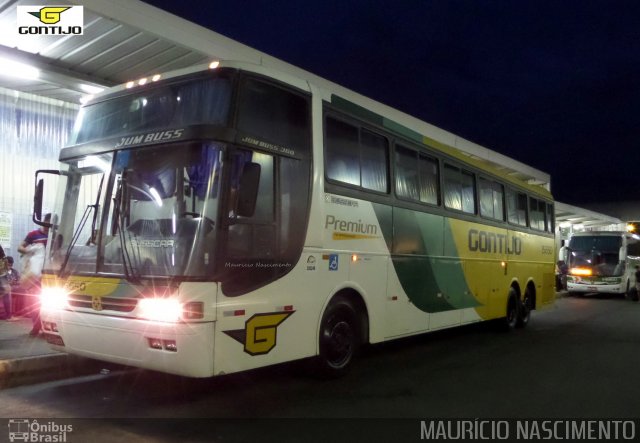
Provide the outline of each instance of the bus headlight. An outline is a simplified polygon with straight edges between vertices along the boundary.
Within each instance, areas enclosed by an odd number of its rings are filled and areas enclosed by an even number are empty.
[[[571,268],[569,272],[570,274],[578,276],[591,276],[593,271],[589,268],[583,268],[577,267],[575,268]]]
[[[40,298],[41,306],[43,309],[56,310],[64,309],[67,305],[67,292],[63,288],[57,287],[43,287],[41,291]]]
[[[180,320],[182,311],[182,307],[180,303],[177,299],[167,298],[144,298],[139,301],[138,306],[140,310],[139,316],[149,320],[169,322],[176,322]]]

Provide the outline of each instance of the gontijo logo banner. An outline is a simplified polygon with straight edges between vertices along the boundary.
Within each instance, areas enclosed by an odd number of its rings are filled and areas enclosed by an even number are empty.
[[[84,22],[83,13],[83,6],[60,5],[60,6],[45,5],[43,6],[17,6],[17,20],[18,33],[22,35],[82,35]]]

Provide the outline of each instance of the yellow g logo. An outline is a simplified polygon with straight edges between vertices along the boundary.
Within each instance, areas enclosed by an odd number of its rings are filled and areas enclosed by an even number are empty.
[[[97,311],[101,311],[103,309],[100,296],[94,296],[96,295],[92,296],[92,308]]]
[[[65,11],[71,7],[43,7],[37,12],[31,12],[29,13],[39,19],[42,23],[49,24],[54,24],[59,22],[61,13]]]
[[[223,332],[244,345],[245,352],[253,356],[266,354],[272,350],[276,345],[277,339],[277,327],[289,317],[294,311],[284,312],[257,314],[253,316],[245,322],[245,329],[226,331]]]

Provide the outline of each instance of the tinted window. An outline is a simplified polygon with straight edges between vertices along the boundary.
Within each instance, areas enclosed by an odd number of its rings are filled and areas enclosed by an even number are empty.
[[[197,124],[227,124],[232,92],[231,79],[222,77],[184,81],[157,87],[153,86],[138,90],[132,89],[130,94],[120,97],[89,105],[83,108],[78,117],[71,142],[77,144],[99,139],[148,130]]]
[[[473,174],[469,172],[451,165],[445,164],[444,175],[444,190],[445,206],[448,208],[462,211],[468,213],[475,213],[475,190]]]
[[[382,192],[388,192],[388,143],[386,138],[380,135],[348,123],[331,118],[326,118],[326,174],[328,178],[367,189]]]
[[[384,137],[362,129],[361,134],[361,185],[365,188],[381,192],[388,192],[387,155],[387,141]]]
[[[500,220],[504,220],[504,209],[503,205],[504,195],[504,188],[502,184],[484,178],[480,178],[479,182],[480,192],[480,214],[484,217]]]
[[[309,105],[308,100],[304,97],[271,84],[253,79],[246,79],[243,84],[239,106],[238,128],[242,131],[287,147],[297,149],[308,148],[310,142]]]
[[[507,192],[507,200],[508,220],[510,223],[522,226],[527,226],[527,196],[510,189]]]
[[[546,207],[545,202],[532,198],[529,199],[530,217],[530,227],[537,230],[544,231],[545,229],[545,219]]]
[[[432,204],[439,204],[439,193],[438,164],[437,160],[422,154],[412,149],[397,145],[396,150],[396,194],[400,197]]]
[[[359,153],[358,130],[355,126],[343,122],[329,118],[326,120],[327,152],[327,162],[326,169],[328,178],[358,186],[360,186],[360,172]]]
[[[554,218],[554,208],[552,204],[548,203],[546,205],[547,216],[546,221],[546,231],[552,233],[553,233],[555,229]]]

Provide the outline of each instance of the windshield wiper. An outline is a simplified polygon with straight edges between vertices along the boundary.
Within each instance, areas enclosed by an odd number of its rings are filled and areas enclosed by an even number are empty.
[[[59,274],[62,276],[70,258],[73,249],[89,217],[91,210],[95,210],[97,213],[98,203],[91,205],[87,206],[84,213],[73,235],[70,243],[65,254],[64,260],[60,268]]]
[[[114,201],[114,208],[112,232],[117,229],[118,237],[120,243],[122,256],[123,272],[126,280],[127,280],[134,284],[139,283],[139,276],[135,274],[135,268],[127,246],[127,241],[130,241],[125,236],[124,228],[126,215],[121,206],[122,205],[124,189],[126,185],[124,174],[120,180]]]

